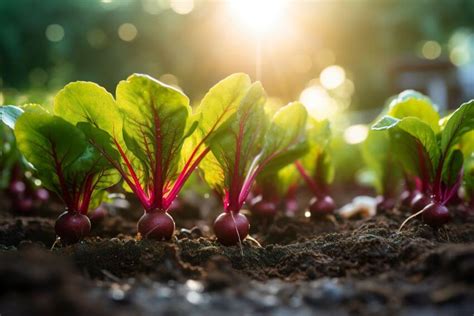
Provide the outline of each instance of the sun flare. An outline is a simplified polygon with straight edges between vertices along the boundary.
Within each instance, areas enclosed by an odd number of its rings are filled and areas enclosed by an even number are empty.
[[[232,15],[245,27],[250,31],[259,36],[263,35],[275,30],[279,20],[282,16],[287,5],[287,0],[229,0],[230,8]]]

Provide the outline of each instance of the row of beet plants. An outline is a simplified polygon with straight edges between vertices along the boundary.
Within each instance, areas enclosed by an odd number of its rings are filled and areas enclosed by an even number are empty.
[[[214,221],[214,232],[223,245],[237,244],[249,234],[249,220],[240,212],[245,203],[254,213],[272,217],[281,207],[291,214],[297,211],[296,191],[302,182],[313,196],[308,208],[313,218],[329,215],[337,208],[329,191],[335,173],[330,147],[331,132],[328,120],[317,121],[308,116],[303,104],[293,102],[277,110],[267,102],[264,89],[259,82],[252,83],[246,74],[233,74],[212,87],[194,111],[183,93],[148,76],[136,74],[119,83],[114,97],[103,88],[91,82],[75,82],[67,85],[56,96],[51,110],[36,104],[28,104],[22,107],[4,106],[0,108],[1,120],[13,130],[18,148],[46,187],[57,194],[64,202],[66,210],[56,221],[56,232],[64,242],[71,243],[81,240],[91,230],[87,212],[97,207],[107,195],[107,189],[119,185],[136,196],[144,208],[144,213],[138,223],[138,231],[143,238],[169,240],[176,226],[168,210],[191,174],[199,167],[204,179],[222,198],[224,212]],[[456,203],[474,209],[474,101],[466,102],[446,118],[441,118],[435,105],[425,95],[409,90],[391,99],[373,125],[367,139],[362,145],[362,157],[373,174],[375,188],[380,196],[379,209],[391,210],[397,205],[411,211],[433,227],[439,227],[451,218],[447,205]],[[400,182],[405,188],[398,199]]]
[[[309,146],[306,140],[307,112],[302,104],[293,102],[274,112],[267,107],[265,91],[259,82],[252,83],[246,74],[233,74],[214,86],[193,111],[185,94],[146,75],[134,74],[117,85],[115,97],[97,84],[89,82],[74,82],[67,85],[56,95],[52,109],[36,104],[28,104],[22,107],[4,106],[0,110],[1,120],[14,130],[17,146],[46,188],[56,193],[64,203],[66,209],[56,221],[55,229],[58,236],[66,243],[76,243],[89,233],[91,226],[87,213],[102,202],[109,188],[121,184],[125,190],[134,194],[145,210],[137,225],[139,234],[144,238],[167,240],[171,238],[175,228],[174,220],[167,212],[188,178],[199,165],[205,179],[222,197],[224,212],[214,221],[214,231],[219,241],[227,246],[238,243],[248,235],[249,221],[240,211],[251,191],[253,183],[261,176],[275,174],[307,153]]]
[[[424,222],[434,227],[438,227],[449,221],[452,215],[447,206],[452,205],[462,209],[474,210],[474,100],[462,104],[457,110],[445,117],[441,118],[437,108],[429,98],[415,91],[407,90],[391,99],[373,125],[362,151],[367,164],[375,174],[375,187],[381,196],[380,209],[392,209],[396,202],[398,183],[403,182],[404,189],[400,196],[399,206],[414,213],[410,218],[420,216]]]

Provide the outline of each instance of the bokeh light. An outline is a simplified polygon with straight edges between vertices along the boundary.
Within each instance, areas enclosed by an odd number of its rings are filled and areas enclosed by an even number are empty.
[[[344,140],[349,144],[357,144],[362,142],[367,138],[368,134],[368,125],[358,124],[357,125],[353,125],[347,128],[344,132]]]
[[[170,6],[172,10],[178,14],[183,15],[184,15],[188,14],[192,12],[194,8],[194,0],[171,0],[170,2]]]
[[[138,31],[134,24],[128,23],[124,23],[119,27],[118,32],[119,37],[124,41],[133,41],[136,37],[138,33]]]
[[[318,120],[324,119],[333,116],[338,110],[338,106],[336,102],[328,93],[325,89],[320,86],[314,85],[308,87],[301,92],[299,99],[300,103],[301,101],[308,111],[309,115]]]
[[[422,49],[421,52],[424,58],[432,60],[437,58],[441,55],[442,49],[440,44],[436,41],[429,40],[431,41],[427,41],[422,45]]]
[[[334,89],[340,86],[345,80],[346,76],[345,72],[343,68],[337,65],[333,65],[328,67],[327,67],[321,72],[320,76],[321,84],[327,89]]]
[[[65,34],[64,29],[61,25],[57,24],[52,24],[48,26],[47,27],[45,33],[47,39],[52,42],[57,42],[61,41],[64,37]]]

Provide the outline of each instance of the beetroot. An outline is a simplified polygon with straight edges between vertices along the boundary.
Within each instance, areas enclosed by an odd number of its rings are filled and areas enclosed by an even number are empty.
[[[33,208],[33,199],[29,197],[18,197],[13,200],[13,204],[12,206],[14,210],[20,213],[28,213],[32,212]]]
[[[170,240],[173,234],[175,227],[175,223],[172,217],[165,211],[153,210],[144,213],[142,217],[139,219],[137,227],[138,231],[141,235],[144,238],[156,240]]]
[[[388,211],[393,210],[396,204],[395,200],[392,198],[390,198],[382,196],[378,196],[376,199],[377,201],[377,205],[376,205],[378,213],[379,212],[384,211]]]
[[[56,222],[55,227],[56,234],[60,237],[62,241],[68,244],[72,244],[77,242],[84,238],[90,232],[91,226],[90,220],[87,216],[82,214],[78,212],[68,211],[64,211],[58,218]]]
[[[257,215],[266,216],[273,216],[275,215],[277,211],[277,207],[276,203],[270,201],[260,200],[259,202],[255,203],[252,207],[252,211],[256,213]]]
[[[414,214],[421,211],[422,210],[428,205],[431,203],[432,203],[432,199],[424,194],[418,193],[413,199],[411,205],[411,212]]]
[[[450,220],[450,216],[448,208],[446,206],[436,203],[432,203],[425,208],[422,214],[422,218],[424,222],[434,228],[440,227],[441,226],[445,224]]]
[[[318,198],[316,197],[311,200],[309,209],[311,213],[311,216],[316,217],[325,216],[333,213],[333,212],[336,208],[335,202],[334,201],[330,196],[326,195],[327,196],[320,197]]]
[[[411,204],[413,200],[420,192],[415,190],[415,191],[406,190],[400,194],[400,207],[407,210],[411,209]]]
[[[249,232],[250,225],[245,215],[237,212],[232,213],[230,212],[224,212],[217,217],[214,223],[214,231],[217,238],[219,242],[226,246],[234,245],[238,243],[246,238]]]
[[[108,209],[102,204],[101,204],[90,213],[89,216],[90,221],[94,224],[96,224],[104,220],[105,216],[106,218],[108,214]]]

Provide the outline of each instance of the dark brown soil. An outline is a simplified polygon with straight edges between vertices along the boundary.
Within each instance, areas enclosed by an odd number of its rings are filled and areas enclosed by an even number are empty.
[[[253,235],[259,241],[247,240],[240,246],[224,247],[209,236],[207,225],[179,231],[171,242],[158,242],[135,239],[135,222],[118,216],[108,218],[94,228],[91,236],[79,244],[66,246],[59,243],[50,251],[55,239],[52,219],[37,217],[14,217],[5,212],[0,214],[0,315],[82,315],[86,314],[97,315],[170,315],[181,314],[204,315],[275,315],[311,315],[316,313],[345,314],[394,314],[413,315],[428,314],[471,315],[474,311],[474,223],[456,220],[439,230],[434,230],[415,219],[400,232],[396,231],[406,215],[400,214],[379,215],[374,218],[348,221],[339,219],[313,221],[302,217],[289,218],[281,215],[272,220],[251,218]]]

